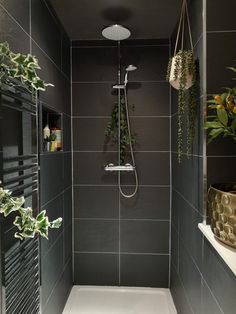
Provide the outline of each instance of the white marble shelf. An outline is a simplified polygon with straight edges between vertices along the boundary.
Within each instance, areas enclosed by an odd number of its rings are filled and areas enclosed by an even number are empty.
[[[206,225],[202,223],[200,223],[199,222],[198,227],[211,244],[222,258],[235,275],[236,277],[236,249],[231,248],[223,243],[217,240],[214,235],[209,225]]]

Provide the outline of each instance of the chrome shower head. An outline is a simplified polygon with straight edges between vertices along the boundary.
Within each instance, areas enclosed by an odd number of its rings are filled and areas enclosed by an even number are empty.
[[[131,33],[129,29],[123,26],[118,24],[114,24],[114,25],[109,26],[103,29],[102,31],[102,35],[106,38],[110,40],[118,41],[126,39],[130,37]]]
[[[134,71],[138,68],[136,66],[131,64],[132,65],[128,65],[126,68],[126,71],[129,72]]]

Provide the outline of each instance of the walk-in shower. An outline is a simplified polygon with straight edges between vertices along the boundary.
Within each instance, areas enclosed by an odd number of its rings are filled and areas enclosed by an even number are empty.
[[[128,101],[127,92],[128,76],[130,72],[137,70],[136,66],[131,64],[126,67],[125,72],[124,79],[121,83],[121,64],[120,41],[129,38],[131,34],[130,30],[121,25],[116,24],[103,28],[102,34],[106,39],[117,41],[118,43],[118,84],[113,85],[113,89],[118,91],[118,165],[111,163],[105,166],[105,171],[118,171],[118,180],[119,190],[123,197],[130,198],[134,196],[137,192],[138,188],[138,178],[133,149],[131,130],[130,122]],[[125,113],[128,133],[130,154],[131,158],[131,164],[129,163],[122,164],[121,159],[121,99],[122,95],[124,97]],[[135,188],[133,193],[129,194],[124,193],[122,189],[121,182],[121,172],[133,172],[135,177]]]

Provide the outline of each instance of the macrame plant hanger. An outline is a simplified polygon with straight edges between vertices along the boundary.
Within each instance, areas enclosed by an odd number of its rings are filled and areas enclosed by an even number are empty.
[[[172,86],[176,89],[179,89],[180,85],[180,81],[179,79],[180,73],[176,73],[176,71],[180,72],[179,71],[176,67],[176,63],[179,62],[179,65],[181,69],[181,59],[178,55],[177,50],[181,40],[181,44],[180,47],[182,48],[178,51],[180,52],[184,50],[184,46],[185,26],[185,22],[187,19],[188,33],[189,38],[190,42],[191,50],[193,53],[193,44],[192,35],[189,16],[187,1],[188,0],[183,0],[181,9],[181,13],[178,28],[175,46],[174,52],[174,56],[173,56],[171,65],[169,81]],[[193,76],[188,73],[186,73],[187,82],[186,83],[186,89],[189,89],[193,84]],[[181,35],[181,39],[180,38],[180,33]]]

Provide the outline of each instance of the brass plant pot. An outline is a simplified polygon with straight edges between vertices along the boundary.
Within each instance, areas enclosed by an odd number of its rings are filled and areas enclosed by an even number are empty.
[[[223,242],[231,247],[236,248],[236,183],[223,183],[221,184],[214,184],[209,188],[208,193],[208,207],[209,215],[211,223],[211,228],[216,238]]]

